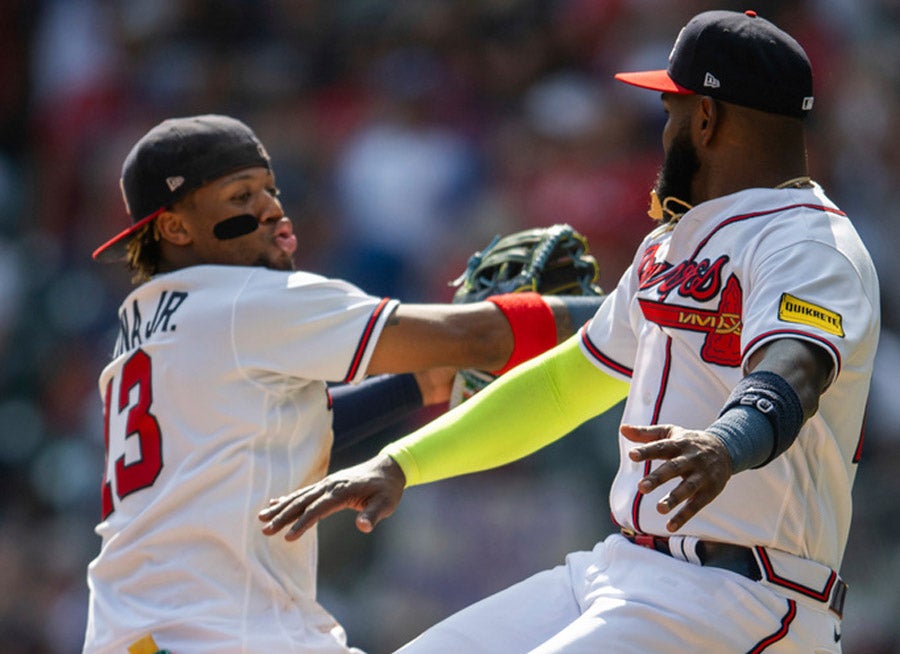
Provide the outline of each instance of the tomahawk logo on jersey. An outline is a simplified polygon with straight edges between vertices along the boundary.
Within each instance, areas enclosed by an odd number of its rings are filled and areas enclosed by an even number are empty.
[[[734,367],[740,366],[740,347],[742,296],[740,283],[735,275],[731,274],[723,288],[721,271],[730,259],[724,254],[712,261],[707,257],[698,262],[687,260],[674,265],[655,259],[660,246],[654,244],[645,250],[638,267],[641,293],[651,293],[651,297],[639,297],[640,305],[646,319],[661,326],[706,333],[700,352],[701,357],[705,362]],[[708,305],[718,298],[718,303],[713,310],[666,301],[674,289],[681,298]],[[661,300],[652,299],[654,292]]]
[[[657,259],[659,244],[646,248],[638,266],[638,274],[641,292],[654,292],[661,299],[657,300],[646,297],[639,298],[640,305],[646,319],[661,326],[706,333],[700,353],[703,360],[709,363],[735,367],[740,365],[740,338],[742,326],[742,287],[736,275],[730,274],[723,287],[722,270],[730,258],[724,254],[712,261],[708,258],[697,261],[686,260],[674,265]],[[778,312],[779,320],[814,327],[843,338],[841,314],[783,292]],[[718,300],[713,310],[667,301],[673,290],[680,297],[708,305]]]

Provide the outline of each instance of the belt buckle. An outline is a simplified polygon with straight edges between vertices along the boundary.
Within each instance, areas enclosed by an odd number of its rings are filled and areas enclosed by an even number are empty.
[[[628,540],[635,544],[653,549],[655,544],[654,536],[637,532],[633,529],[624,527],[620,529],[620,533]]]
[[[634,543],[638,545],[652,549],[656,549],[656,542],[657,540],[655,536],[647,534],[636,534],[632,537]]]

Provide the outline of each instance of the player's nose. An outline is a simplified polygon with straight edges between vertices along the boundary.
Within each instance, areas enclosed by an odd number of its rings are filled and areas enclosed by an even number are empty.
[[[283,207],[277,198],[269,196],[268,200],[263,208],[258,221],[262,224],[272,224],[277,223],[285,219]]]

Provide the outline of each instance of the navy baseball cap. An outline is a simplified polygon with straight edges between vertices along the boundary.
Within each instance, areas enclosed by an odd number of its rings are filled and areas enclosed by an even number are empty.
[[[93,259],[103,262],[117,261],[124,257],[126,243],[134,233],[188,193],[226,174],[246,168],[257,167],[271,168],[269,155],[252,130],[244,123],[228,116],[210,114],[197,116],[168,119],[155,126],[136,143],[124,161],[120,183],[124,201],[133,224],[93,251]]]
[[[802,119],[813,106],[813,78],[810,62],[803,49],[795,39],[753,11],[739,12],[715,10],[698,14],[683,27],[674,44],[666,70],[618,73],[616,79],[639,87],[676,94],[702,94],[730,103],[763,111]]]

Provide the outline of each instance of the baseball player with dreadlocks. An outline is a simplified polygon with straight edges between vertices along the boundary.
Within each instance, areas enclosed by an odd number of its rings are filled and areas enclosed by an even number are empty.
[[[121,187],[132,225],[97,249],[93,256],[100,261],[126,260],[138,284],[118,312],[119,332],[112,360],[100,375],[107,457],[102,485],[101,551],[88,569],[90,601],[84,652],[143,654],[161,649],[182,654],[299,652],[324,654],[350,651],[343,630],[316,600],[316,533],[310,533],[296,546],[260,534],[253,516],[274,492],[319,480],[328,471],[334,413],[339,413],[334,440],[356,441],[413,406],[449,397],[449,374],[442,397],[425,399],[410,375],[380,376],[439,368],[475,368],[500,373],[575,333],[571,323],[581,324],[565,298],[544,298],[536,292],[508,293],[477,302],[411,305],[370,295],[348,283],[293,269],[298,241],[280,203],[269,156],[250,128],[229,116],[207,115],[164,120],[141,138],[124,161]],[[326,383],[360,383],[363,399],[349,400],[345,385],[330,393]],[[596,263],[582,250],[567,252],[586,264],[588,284],[596,279]],[[593,314],[603,298],[586,298]]]
[[[808,175],[802,121],[813,105],[812,71],[804,50],[792,37],[753,12],[711,11],[692,17],[677,38],[666,70],[618,74],[620,81],[660,92],[668,118],[662,136],[665,160],[656,184],[652,211],[662,222],[641,243],[631,265],[601,308],[576,337],[514,370],[471,399],[363,463],[273,501],[260,515],[265,533],[295,539],[319,519],[346,507],[358,511],[357,526],[364,532],[395,510],[405,487],[502,465],[556,440],[587,419],[627,397],[619,438],[620,466],[610,491],[612,517],[620,529],[587,552],[571,553],[562,566],[538,574],[445,619],[400,650],[405,653],[696,652],[839,652],[845,584],[838,574],[850,526],[852,485],[860,453],[865,408],[880,325],[878,280],[869,256],[848,218]]]

